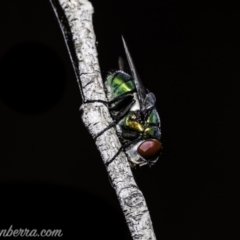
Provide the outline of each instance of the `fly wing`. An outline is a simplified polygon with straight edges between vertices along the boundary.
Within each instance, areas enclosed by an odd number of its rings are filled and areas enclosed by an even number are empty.
[[[122,57],[119,56],[118,61],[118,65],[120,70],[125,72],[125,63]]]
[[[148,93],[147,94],[145,100],[143,104],[143,105],[142,109],[141,109],[143,113],[144,113],[150,110],[154,107],[156,102],[156,98],[154,94],[150,92]]]
[[[145,88],[142,83],[141,79],[139,78],[138,73],[137,73],[132,59],[123,36],[122,37],[124,47],[128,62],[134,81],[138,95],[139,100],[140,104],[140,108],[141,110],[144,104],[144,101],[146,97],[146,93]]]

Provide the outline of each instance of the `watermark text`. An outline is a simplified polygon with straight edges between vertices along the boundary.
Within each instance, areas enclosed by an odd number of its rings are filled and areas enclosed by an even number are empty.
[[[62,237],[63,235],[62,230],[60,229],[43,229],[39,231],[36,229],[29,229],[25,228],[13,229],[13,225],[12,225],[7,229],[0,229],[0,238],[3,237]]]

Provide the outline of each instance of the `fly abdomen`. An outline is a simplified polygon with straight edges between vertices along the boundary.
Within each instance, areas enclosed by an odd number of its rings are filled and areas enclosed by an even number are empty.
[[[107,82],[108,88],[110,91],[110,93],[111,99],[115,98],[121,95],[132,91],[135,90],[135,85],[133,80],[131,76],[121,71],[117,71],[116,73],[112,74],[107,77]]]

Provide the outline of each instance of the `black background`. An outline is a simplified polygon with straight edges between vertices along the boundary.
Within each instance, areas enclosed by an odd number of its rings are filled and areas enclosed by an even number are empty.
[[[172,240],[229,239],[232,230],[232,221],[229,215],[231,202],[230,179],[230,171],[236,158],[237,141],[237,126],[236,122],[238,86],[240,74],[239,69],[240,40],[238,36],[239,28],[239,7],[236,1],[207,1],[161,0],[157,1],[113,0],[91,0],[95,10],[93,19],[98,45],[99,59],[103,77],[111,70],[117,68],[117,57],[123,54],[121,34],[125,37],[139,73],[146,87],[157,95],[157,106],[162,122],[162,140],[164,148],[162,157],[153,168],[146,167],[133,171],[135,178],[147,201],[157,238],[164,240]],[[76,236],[80,239],[131,239],[115,193],[108,181],[107,173],[92,139],[83,125],[78,111],[81,101],[78,87],[57,21],[48,0],[2,0],[0,10],[0,111],[1,115],[0,134],[1,143],[0,172],[0,189],[1,205],[0,228],[12,228],[63,229],[64,237]]]

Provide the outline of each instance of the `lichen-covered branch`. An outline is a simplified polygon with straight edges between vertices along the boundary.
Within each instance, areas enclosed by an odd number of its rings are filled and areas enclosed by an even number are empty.
[[[92,23],[92,18],[93,8],[90,2],[86,0],[50,0],[57,17],[66,42],[79,84],[83,100],[83,103],[80,109],[82,114],[82,119],[85,125],[94,139],[97,147],[100,152],[102,158],[117,195],[128,225],[133,239],[144,240],[152,240],[156,239],[153,229],[152,224],[146,202],[142,193],[139,189],[134,179],[125,153],[122,151],[110,165],[105,164],[112,159],[121,147],[115,128],[113,127],[106,131],[95,139],[99,133],[112,123],[112,119],[109,110],[106,105],[100,102],[93,102],[97,100],[107,101],[100,72],[95,44],[96,41]]]

